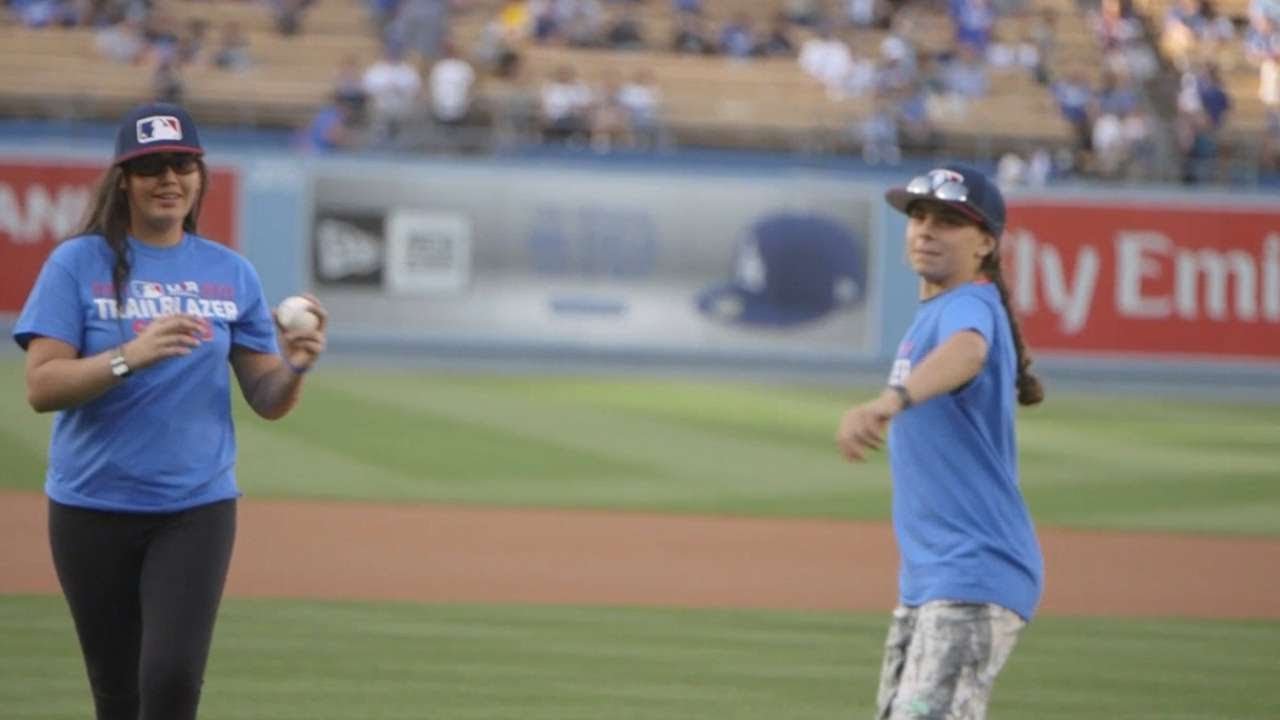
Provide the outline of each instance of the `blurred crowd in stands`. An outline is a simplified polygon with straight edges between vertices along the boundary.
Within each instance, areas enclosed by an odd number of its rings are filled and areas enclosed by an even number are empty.
[[[946,150],[944,128],[982,120],[981,108],[1002,74],[1023,74],[1052,99],[1071,131],[1069,144],[1031,143],[1006,147],[997,158],[1000,176],[1006,184],[1037,184],[1077,172],[1123,180],[1175,175],[1188,183],[1216,179],[1225,153],[1223,137],[1235,104],[1222,74],[1256,68],[1265,127],[1250,152],[1264,169],[1280,170],[1280,0],[1249,0],[1246,15],[1224,16],[1207,0],[1151,0],[1140,12],[1130,0],[1083,0],[1078,11],[1032,0],[770,0],[757,17],[745,12],[713,17],[699,0],[364,0],[369,26],[383,50],[377,60],[348,55],[337,63],[332,98],[299,133],[299,143],[314,152],[456,144],[502,131],[603,152],[667,147],[674,135],[665,118],[661,78],[650,68],[584,79],[584,68],[561,63],[541,77],[532,77],[523,64],[529,50],[541,46],[722,57],[747,64],[762,58],[791,58],[823,88],[831,103],[858,103],[867,110],[846,132],[847,145],[871,164],[897,164],[904,155],[932,155]],[[160,0],[7,0],[10,12],[29,27],[76,26],[95,28],[97,50],[106,60],[149,68],[157,98],[181,102],[184,96],[183,68],[200,65],[235,74],[255,67],[251,34],[235,20],[214,27],[199,18],[178,23]],[[202,0],[262,4],[264,21],[282,36],[306,33],[306,12],[315,0]],[[1060,12],[1080,12],[1096,43],[1092,57],[1067,56],[1060,41]],[[921,45],[918,24],[929,13],[946,13],[952,31],[944,50]],[[452,29],[460,18],[483,14],[482,30],[462,47]],[[659,37],[652,23],[655,8],[671,19]],[[859,39],[878,38],[870,48]]]

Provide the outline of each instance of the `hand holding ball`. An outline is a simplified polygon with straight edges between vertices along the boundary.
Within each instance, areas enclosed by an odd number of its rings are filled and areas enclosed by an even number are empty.
[[[288,332],[309,332],[318,328],[320,320],[319,316],[314,312],[312,302],[302,296],[292,296],[283,300],[277,308],[276,315],[279,323]]]

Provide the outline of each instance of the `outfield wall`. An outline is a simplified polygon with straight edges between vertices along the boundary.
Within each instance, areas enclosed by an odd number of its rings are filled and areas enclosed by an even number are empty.
[[[834,367],[875,367],[890,356],[914,309],[916,282],[900,257],[904,220],[879,199],[883,182],[833,170],[655,162],[625,166],[557,159],[468,160],[433,158],[412,164],[388,160],[313,158],[258,153],[251,156],[219,154],[203,223],[206,233],[241,249],[258,268],[271,301],[305,289],[318,293],[331,311],[333,345],[414,348],[454,353],[736,361]],[[1268,374],[1280,359],[1280,204],[1271,197],[1107,189],[1013,195],[1003,256],[1013,298],[1030,342],[1040,353],[1077,366],[1113,367],[1230,365]],[[11,321],[49,248],[76,226],[98,163],[108,150],[29,146],[0,149],[0,318]]]

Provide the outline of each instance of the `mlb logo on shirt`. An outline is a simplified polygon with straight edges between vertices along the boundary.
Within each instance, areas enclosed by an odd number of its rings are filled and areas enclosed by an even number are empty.
[[[136,124],[138,143],[143,144],[160,141],[166,141],[181,140],[183,136],[181,124],[177,117],[164,115],[146,117],[138,120]]]
[[[130,283],[130,292],[133,297],[144,299],[157,299],[166,296],[165,289],[161,283],[144,281],[134,281]]]

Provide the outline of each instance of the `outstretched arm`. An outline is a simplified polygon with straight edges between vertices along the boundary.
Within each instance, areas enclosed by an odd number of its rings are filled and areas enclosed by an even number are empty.
[[[987,359],[988,345],[984,337],[976,331],[963,331],[954,334],[931,352],[913,369],[906,380],[901,384],[912,404],[919,404],[939,395],[958,389],[978,375]],[[850,408],[842,417],[836,433],[836,442],[843,456],[851,462],[864,460],[868,449],[878,449],[883,446],[885,432],[891,419],[906,407],[906,397],[891,388],[886,388],[874,399]]]

